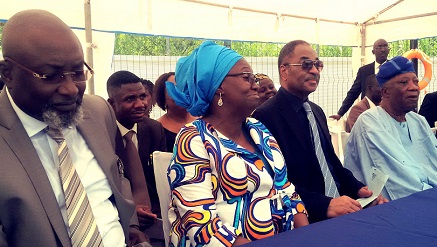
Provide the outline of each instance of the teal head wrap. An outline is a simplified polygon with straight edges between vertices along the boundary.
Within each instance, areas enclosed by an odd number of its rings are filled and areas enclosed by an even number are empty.
[[[205,114],[208,109],[217,89],[221,84],[225,77],[235,64],[235,63],[243,57],[236,52],[224,46],[218,45],[210,41],[205,41],[188,56],[179,59],[176,66],[175,77],[176,85],[170,82],[166,82],[166,86],[167,92],[177,105],[184,107],[192,116],[201,116]]]

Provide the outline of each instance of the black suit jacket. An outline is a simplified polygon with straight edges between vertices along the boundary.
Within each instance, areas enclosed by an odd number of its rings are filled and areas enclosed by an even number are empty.
[[[166,151],[166,144],[164,131],[162,125],[157,121],[149,118],[145,118],[142,122],[138,123],[137,131],[138,131],[137,138],[138,136],[138,149],[143,168],[144,173],[147,183],[147,185],[152,206],[152,212],[156,214],[161,218],[160,207],[156,186],[152,161],[151,156],[154,151]],[[117,154],[123,162],[124,164],[128,164],[123,141],[120,131],[118,131],[116,138],[116,150]]]
[[[343,116],[349,109],[360,94],[361,92],[361,99],[364,98],[366,89],[365,82],[366,78],[370,75],[375,74],[375,62],[370,63],[359,68],[356,78],[353,84],[349,90],[346,97],[343,101],[341,106],[338,112],[339,115]]]
[[[252,116],[261,121],[271,132],[277,141],[286,161],[288,177],[290,181],[294,184],[304,203],[309,214],[309,220],[311,223],[327,219],[327,209],[330,202],[331,198],[324,195],[325,191],[325,187],[323,175],[312,144],[311,138],[302,131],[305,127],[298,120],[297,112],[291,107],[284,88],[280,88],[277,94],[272,98],[256,109]],[[356,179],[351,172],[343,167],[335,153],[332,145],[325,114],[321,108],[312,102],[309,102],[318,124],[322,131],[320,134],[330,142],[325,151],[325,157],[330,164],[333,176],[338,186],[340,195],[347,195],[355,199],[358,191],[364,185]]]
[[[423,101],[419,111],[419,114],[425,117],[430,127],[434,127],[434,122],[437,121],[437,92],[432,92],[434,93],[430,93],[426,94]]]

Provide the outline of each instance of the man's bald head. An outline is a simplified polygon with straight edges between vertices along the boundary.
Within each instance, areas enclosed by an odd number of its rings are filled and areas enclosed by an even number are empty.
[[[48,45],[51,45],[51,42],[47,42],[47,38],[54,39],[73,39],[77,40],[77,43],[80,47],[80,43],[73,31],[59,18],[51,13],[44,10],[25,10],[13,15],[6,23],[3,29],[2,40],[2,48],[3,56],[18,59],[22,58],[28,50],[27,48],[41,49]],[[40,51],[44,53],[44,49]]]
[[[80,119],[80,107],[86,86],[86,81],[75,81],[71,75],[72,72],[76,74],[84,73],[84,58],[81,44],[72,30],[58,17],[44,10],[27,10],[18,13],[11,17],[4,26],[2,37],[2,45],[4,61],[0,61],[0,74],[15,104],[27,114],[46,123],[55,128],[65,127],[76,124]]]

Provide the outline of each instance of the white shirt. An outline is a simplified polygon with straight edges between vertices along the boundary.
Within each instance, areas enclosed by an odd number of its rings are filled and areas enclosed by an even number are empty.
[[[375,67],[375,76],[379,71],[380,65],[381,67],[383,63],[384,64],[386,61],[381,64],[379,64],[379,63],[375,61],[375,65],[374,63]]]
[[[123,230],[119,221],[118,210],[108,198],[113,194],[105,174],[99,165],[94,155],[87,145],[84,139],[75,126],[62,130],[64,137],[66,141],[73,164],[86,192],[99,230],[105,247],[112,246],[125,246],[125,239]],[[62,214],[68,232],[69,231],[66,207],[64,194],[58,172],[59,162],[57,153],[58,145],[55,141],[46,134],[44,130],[47,126],[47,124],[32,117],[21,110],[14,102],[8,91],[6,92],[13,108],[24,127],[33,144],[47,175]]]

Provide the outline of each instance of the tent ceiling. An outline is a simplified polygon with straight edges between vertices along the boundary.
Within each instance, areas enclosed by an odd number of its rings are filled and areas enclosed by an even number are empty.
[[[360,46],[362,42],[361,32],[362,24],[366,24],[365,41],[367,47],[379,38],[384,38],[389,41],[437,36],[437,0],[370,0],[366,1],[336,0],[313,0],[309,1],[295,0],[184,0],[133,0],[123,1],[91,0],[92,18],[92,26],[94,30],[110,32],[119,32],[186,37],[273,42],[287,42],[294,39],[304,39],[312,43],[332,45]],[[6,20],[15,13],[21,10],[33,8],[45,9],[54,13],[59,16],[69,25],[73,27],[84,28],[84,5],[82,1],[60,0],[17,0],[3,2],[0,11],[0,19]]]

